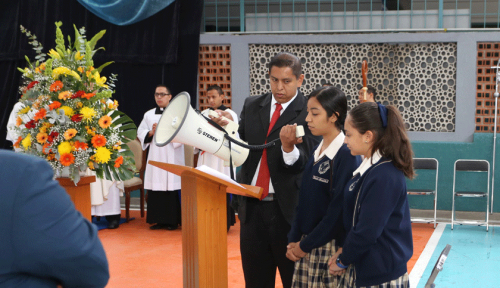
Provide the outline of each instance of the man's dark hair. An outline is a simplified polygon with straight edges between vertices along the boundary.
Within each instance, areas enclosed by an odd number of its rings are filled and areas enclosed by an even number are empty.
[[[271,60],[269,64],[269,74],[270,72],[272,67],[275,66],[281,68],[285,67],[289,67],[292,69],[293,73],[296,77],[298,79],[302,73],[301,63],[300,59],[296,56],[288,52],[281,52],[277,54],[276,54]]]
[[[372,86],[371,85],[367,85],[367,94],[373,94],[373,100],[376,101],[376,97],[377,93],[376,89]]]
[[[166,88],[169,94],[171,93],[170,89],[165,85],[164,84],[160,84],[156,86],[155,91],[156,89],[157,88],[162,87]]]
[[[207,92],[212,91],[210,90],[215,90],[217,91],[219,95],[223,95],[224,93],[220,86],[216,85],[212,85],[207,88]]]

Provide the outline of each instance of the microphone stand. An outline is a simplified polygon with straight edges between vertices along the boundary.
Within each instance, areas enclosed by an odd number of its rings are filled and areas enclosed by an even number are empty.
[[[496,69],[496,75],[495,79],[496,87],[494,95],[495,99],[494,133],[493,151],[492,176],[492,177],[491,210],[490,212],[492,215],[493,211],[494,190],[495,170],[496,142],[497,126],[497,122],[498,104],[499,92],[498,88],[500,79],[500,58],[497,62],[497,66],[490,67],[493,69]]]

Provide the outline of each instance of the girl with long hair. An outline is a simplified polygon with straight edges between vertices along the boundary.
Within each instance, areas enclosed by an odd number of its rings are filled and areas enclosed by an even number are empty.
[[[349,287],[392,288],[410,287],[406,264],[413,254],[411,223],[405,176],[411,179],[414,175],[412,159],[413,155],[410,142],[407,136],[402,118],[395,107],[366,102],[349,111],[345,124],[346,137],[345,142],[353,155],[363,155],[364,159],[345,188],[344,197],[343,222],[347,233],[341,254],[337,253],[330,261],[330,271],[334,276],[347,272]]]
[[[305,165],[299,195],[299,200],[294,219],[288,237],[289,243],[286,256],[295,263],[292,287],[306,287],[310,288],[319,287],[336,287],[341,279],[328,273],[328,260],[339,249],[345,236],[342,220],[343,192],[345,184],[351,179],[353,171],[357,168],[361,160],[359,156],[352,156],[344,141],[343,127],[347,112],[347,100],[344,92],[335,87],[322,87],[312,92],[308,99],[306,120],[309,129],[313,135],[322,137],[322,141],[317,147]]]

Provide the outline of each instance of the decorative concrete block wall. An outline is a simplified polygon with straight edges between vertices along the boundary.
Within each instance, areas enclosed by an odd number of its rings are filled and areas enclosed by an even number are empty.
[[[358,91],[362,86],[361,65],[363,60],[367,60],[369,65],[368,76],[368,85],[374,86],[377,90],[377,101],[398,107],[405,121],[408,131],[441,132],[455,132],[456,74],[457,47],[456,43],[425,43],[403,44],[368,43],[364,44],[307,44],[295,45],[249,44],[250,73],[250,85],[251,95],[259,95],[270,91],[270,86],[268,78],[268,64],[271,57],[280,51],[288,51],[298,56],[302,61],[305,80],[301,88],[302,92],[307,95],[323,84],[328,82],[340,88],[347,94],[349,106],[353,107],[359,104],[358,97]]]

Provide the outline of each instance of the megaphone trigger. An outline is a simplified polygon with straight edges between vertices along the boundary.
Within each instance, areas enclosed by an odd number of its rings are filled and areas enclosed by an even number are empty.
[[[296,128],[296,138],[299,138],[304,136],[305,134],[304,129],[302,125],[298,125]]]

